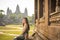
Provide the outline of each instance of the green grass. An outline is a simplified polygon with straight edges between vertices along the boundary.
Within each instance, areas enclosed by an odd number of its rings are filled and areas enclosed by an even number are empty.
[[[20,30],[17,28],[20,28],[20,25],[7,25],[5,26],[0,26],[0,30]],[[16,28],[11,28],[14,27]]]
[[[14,36],[4,35],[5,34],[0,34],[0,40],[13,40],[14,38]]]
[[[22,31],[2,31],[3,33],[14,34],[18,34],[18,35],[22,33]]]
[[[22,33],[22,29],[18,29],[23,27],[21,26],[23,25],[7,25],[5,26],[0,26],[0,32],[2,32],[8,34],[15,34],[20,35]],[[0,40],[13,40],[14,38],[14,36],[10,35],[0,34]],[[30,36],[33,32],[32,31],[34,29],[34,25],[32,25],[31,27],[30,25],[30,30],[31,30],[29,33]],[[14,30],[12,31],[9,30]],[[6,32],[6,30],[7,30],[7,31]],[[17,31],[16,32],[16,30],[17,30]]]
[[[33,24],[31,27],[30,25],[30,30],[33,30],[35,26]]]
[[[22,32],[23,31],[1,31],[4,33],[12,34],[16,34],[20,35]],[[32,31],[30,31],[29,34],[32,34]]]
[[[16,28],[10,28],[4,27],[0,27],[0,30],[20,30]]]

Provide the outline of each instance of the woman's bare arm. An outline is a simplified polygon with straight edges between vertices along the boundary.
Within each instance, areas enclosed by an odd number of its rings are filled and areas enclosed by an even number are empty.
[[[23,30],[22,34],[24,34],[26,31],[28,26],[26,24],[23,28]]]

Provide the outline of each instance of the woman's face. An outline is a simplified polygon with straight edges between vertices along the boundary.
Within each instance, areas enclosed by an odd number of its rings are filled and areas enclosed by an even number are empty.
[[[22,23],[26,23],[26,20],[24,19],[23,18]]]

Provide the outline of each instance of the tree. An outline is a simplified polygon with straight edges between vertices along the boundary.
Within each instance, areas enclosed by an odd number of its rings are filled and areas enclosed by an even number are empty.
[[[36,15],[32,14],[32,23],[36,22],[35,21],[35,16]]]
[[[3,19],[4,15],[1,13],[5,11],[1,10],[0,11],[0,26],[4,26]]]
[[[29,21],[29,23],[32,23],[32,17],[30,16],[27,17]]]
[[[5,11],[4,10],[0,10],[1,13]]]

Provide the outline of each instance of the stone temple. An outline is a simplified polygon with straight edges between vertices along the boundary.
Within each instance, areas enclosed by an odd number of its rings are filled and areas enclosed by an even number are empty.
[[[10,24],[16,22],[14,23],[18,23],[18,24],[22,22],[22,20],[24,17],[28,17],[28,12],[26,7],[23,14],[20,10],[19,4],[18,6],[17,4],[15,12],[12,12],[12,11],[8,6],[7,10],[6,14],[8,14],[4,17],[5,23],[6,21],[8,25],[9,22]],[[13,16],[14,16],[14,17],[13,18]]]
[[[17,14],[21,13],[20,10],[19,5],[17,5],[15,13]]]
[[[34,0],[35,6],[35,31],[34,29],[35,33],[33,33],[32,38],[33,36],[32,40],[60,40],[60,0]]]
[[[19,6],[18,4],[16,7],[16,9],[14,13],[17,15],[17,14],[21,14],[23,18],[24,17],[27,17],[28,16],[28,12],[26,7],[24,13],[21,13]],[[7,9],[7,15],[8,15],[12,14],[12,10],[8,8]]]

